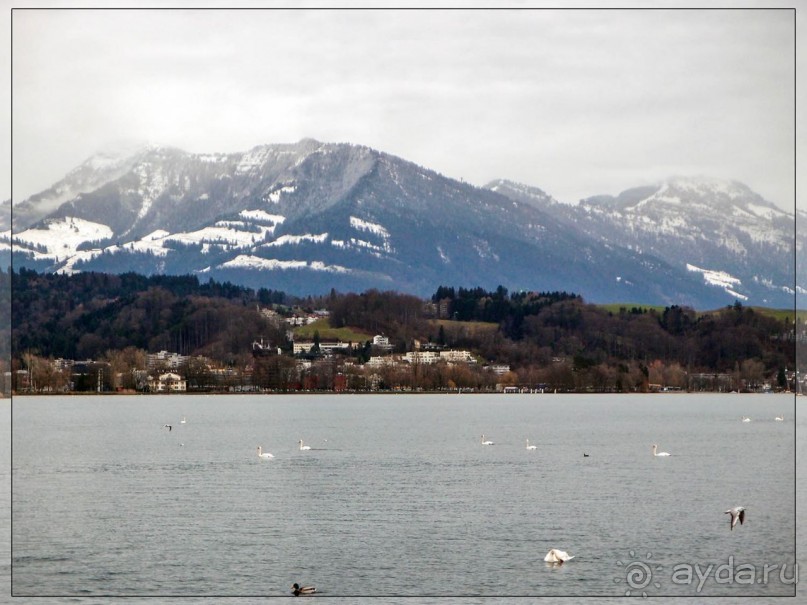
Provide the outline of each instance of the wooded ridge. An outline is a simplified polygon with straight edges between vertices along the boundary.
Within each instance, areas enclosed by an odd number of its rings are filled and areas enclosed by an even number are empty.
[[[733,388],[792,387],[788,374],[795,368],[796,343],[805,341],[805,323],[793,313],[775,313],[736,304],[709,312],[698,312],[686,307],[647,308],[627,305],[616,310],[586,303],[579,295],[565,292],[509,292],[503,286],[493,291],[440,286],[429,300],[395,292],[340,293],[334,290],[327,296],[300,298],[263,288],[257,290],[190,276],[84,273],[72,275],[42,274],[22,268],[19,272],[0,274],[6,293],[11,282],[12,327],[3,359],[11,358],[12,370],[25,368],[24,354],[46,359],[102,360],[128,348],[148,353],[171,351],[183,356],[201,356],[218,366],[260,375],[252,344],[260,340],[285,357],[292,357],[294,335],[287,319],[319,312],[331,328],[351,328],[354,334],[368,334],[366,342],[354,342],[338,357],[359,368],[373,356],[401,354],[426,346],[436,350],[459,349],[470,351],[479,363],[448,379],[435,368],[416,377],[389,374],[382,383],[389,387],[442,388],[459,380],[484,389],[500,381],[523,385],[558,385],[567,390],[644,390],[654,384],[690,389],[692,374],[723,373],[737,378]],[[378,351],[372,345],[372,335],[386,336],[390,348]],[[484,374],[489,366],[509,367],[508,376]],[[331,375],[342,371],[331,362]],[[309,360],[317,357],[316,351],[306,353]],[[283,388],[290,388],[296,381],[289,379]]]

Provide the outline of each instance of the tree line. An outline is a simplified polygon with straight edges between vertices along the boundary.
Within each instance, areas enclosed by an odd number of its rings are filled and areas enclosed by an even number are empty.
[[[706,313],[683,307],[609,309],[585,302],[579,295],[565,292],[510,292],[502,286],[494,290],[440,286],[429,300],[395,292],[331,293],[325,296],[301,298],[263,288],[255,289],[188,276],[146,276],[135,274],[80,273],[72,275],[42,274],[22,268],[19,272],[1,273],[0,278],[12,284],[10,300],[12,304],[11,356],[20,361],[25,354],[54,359],[96,359],[129,349],[153,352],[164,350],[206,357],[228,366],[243,367],[252,364],[252,342],[261,338],[291,354],[286,325],[268,319],[257,310],[270,307],[285,315],[295,309],[328,309],[331,327],[352,327],[367,334],[386,334],[398,354],[412,350],[416,343],[471,350],[483,364],[506,364],[513,370],[509,380],[521,383],[562,384],[569,388],[630,389],[656,381],[683,384],[683,377],[695,373],[728,373],[749,383],[767,380],[781,386],[783,372],[795,366],[797,341],[804,342],[805,326],[796,316],[770,314],[738,303]],[[356,343],[351,353],[364,362],[371,353],[368,343]],[[283,362],[282,372],[291,373],[291,364]],[[419,369],[424,376],[433,370]]]

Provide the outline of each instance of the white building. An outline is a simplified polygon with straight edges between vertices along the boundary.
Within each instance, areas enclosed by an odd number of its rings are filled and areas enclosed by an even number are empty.
[[[348,349],[350,345],[341,341],[320,341],[319,345],[321,353],[331,353],[335,351],[344,350]],[[302,341],[293,343],[293,352],[294,354],[310,352],[314,345],[314,341]]]
[[[395,366],[398,362],[398,360],[391,356],[372,356],[364,365],[375,368],[384,367],[390,367]]]
[[[377,335],[373,337],[372,346],[384,350],[392,350],[395,346],[389,343],[389,338],[383,335]]]
[[[156,379],[149,377],[149,383],[150,389],[154,392],[183,392],[187,390],[187,382],[178,374],[169,372],[164,374],[159,375]]]
[[[440,360],[440,356],[439,353],[432,351],[414,351],[408,352],[404,355],[404,361],[415,364],[433,364]]]
[[[447,351],[442,351],[439,353],[441,361],[446,361],[450,363],[476,363],[476,360],[470,352],[463,350],[458,351],[454,350]]]
[[[476,363],[476,360],[470,352],[462,350],[439,351],[431,351],[421,350],[406,353],[403,360],[410,363],[429,364],[433,364],[441,361],[449,363]]]
[[[189,358],[188,356],[184,356],[177,353],[170,353],[164,350],[157,353],[148,354],[147,359],[148,368],[161,367],[175,369],[179,368],[182,364],[186,363]]]

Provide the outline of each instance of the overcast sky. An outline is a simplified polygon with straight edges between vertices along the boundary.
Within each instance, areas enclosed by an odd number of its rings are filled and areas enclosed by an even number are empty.
[[[367,145],[477,185],[503,177],[541,188],[563,202],[598,194],[610,194],[677,175],[705,175],[739,180],[781,207],[792,210],[794,197],[794,12],[782,10],[494,10],[473,11],[187,10],[15,10],[12,17],[13,193],[15,202],[46,188],[99,149],[122,142],[139,141],[176,146],[191,152],[244,151],[258,144],[294,142],[305,137]],[[3,200],[11,196],[11,184],[5,174],[0,186]]]

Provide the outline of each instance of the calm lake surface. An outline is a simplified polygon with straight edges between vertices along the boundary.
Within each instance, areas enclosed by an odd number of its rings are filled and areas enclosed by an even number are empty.
[[[795,594],[796,510],[796,398],[791,395],[386,395],[18,397],[12,403],[11,586],[14,596],[88,597],[131,596],[287,596],[292,582],[315,584],[324,597],[409,597],[566,596],[675,595],[782,596]],[[564,549],[576,557],[561,567],[549,567],[542,559],[550,548]],[[725,510],[738,504],[748,508],[745,524],[731,531]],[[650,453],[653,442],[673,456],[658,459]],[[258,459],[258,444],[275,458]],[[300,438],[313,449],[299,451]],[[496,444],[481,445],[482,433]],[[526,450],[525,439],[538,448]]]

